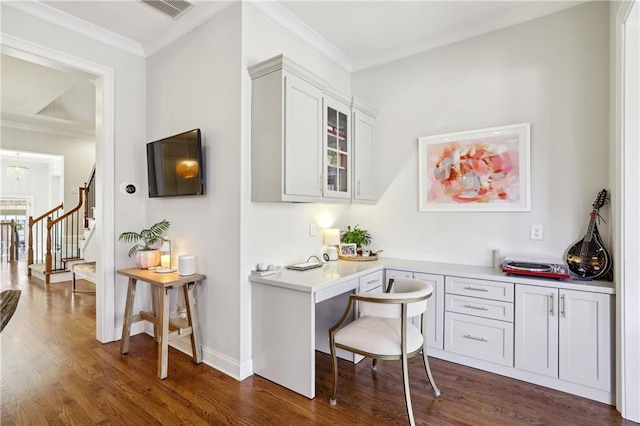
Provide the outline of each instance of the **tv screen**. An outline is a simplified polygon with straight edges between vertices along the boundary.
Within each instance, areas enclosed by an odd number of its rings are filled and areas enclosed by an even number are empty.
[[[190,195],[204,195],[203,168],[200,128],[189,131],[147,144],[147,154],[148,176],[149,197],[185,196]]]

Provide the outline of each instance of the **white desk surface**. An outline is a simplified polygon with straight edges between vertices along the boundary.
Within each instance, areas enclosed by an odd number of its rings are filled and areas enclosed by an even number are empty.
[[[404,269],[417,272],[477,279],[486,279],[498,281],[574,290],[586,291],[609,294],[615,294],[615,283],[606,281],[595,281],[561,280],[541,278],[532,278],[510,275],[486,266],[477,266],[391,258],[380,258],[376,261],[351,261],[341,260],[328,262],[321,267],[305,271],[290,270],[283,268],[277,273],[266,276],[248,276],[251,282],[286,288],[311,293],[327,289],[363,275],[385,269]]]

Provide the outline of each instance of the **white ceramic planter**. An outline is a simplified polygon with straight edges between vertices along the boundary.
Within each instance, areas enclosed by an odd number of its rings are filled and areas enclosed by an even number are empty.
[[[137,267],[142,269],[146,269],[160,265],[161,251],[156,249],[154,250],[138,251],[136,254],[136,263]]]

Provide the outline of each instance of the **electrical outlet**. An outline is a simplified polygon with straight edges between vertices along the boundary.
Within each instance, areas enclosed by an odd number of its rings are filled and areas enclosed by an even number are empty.
[[[310,222],[309,223],[309,235],[312,236],[316,236],[316,223],[312,221]]]
[[[532,224],[530,228],[530,239],[533,240],[542,240],[543,238],[543,225],[539,224]]]

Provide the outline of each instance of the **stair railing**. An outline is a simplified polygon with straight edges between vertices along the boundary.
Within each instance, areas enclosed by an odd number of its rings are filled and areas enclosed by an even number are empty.
[[[95,210],[96,202],[95,198],[96,194],[95,193],[96,169],[94,165],[87,183],[85,183],[86,193],[86,201],[84,207],[84,227],[86,230],[89,226],[89,219],[95,219]]]
[[[63,210],[63,203],[62,203],[34,219],[32,216],[29,217],[28,228],[27,264],[30,265],[45,262],[45,244],[46,238],[45,234],[46,228],[46,221],[48,217],[54,218],[58,218]],[[28,267],[28,275],[31,276],[31,269]]]
[[[80,259],[80,243],[82,218],[80,211],[85,203],[86,187],[80,187],[78,205],[68,212],[67,212],[55,219],[47,217],[47,231],[45,261],[45,268],[46,284],[49,284],[50,274],[59,271],[66,271],[65,261]]]

